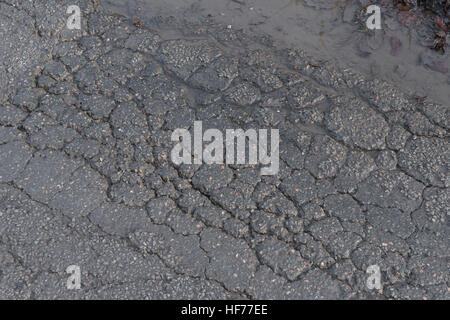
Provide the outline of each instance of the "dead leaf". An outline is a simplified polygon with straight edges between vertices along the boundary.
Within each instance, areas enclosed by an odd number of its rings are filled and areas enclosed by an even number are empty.
[[[442,30],[446,32],[448,29],[448,27],[443,18],[437,15],[436,14],[435,21],[436,25],[439,26]]]

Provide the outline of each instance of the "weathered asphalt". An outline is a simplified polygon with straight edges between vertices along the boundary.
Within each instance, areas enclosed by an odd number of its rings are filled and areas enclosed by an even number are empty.
[[[449,299],[449,136],[450,120],[449,107],[418,99],[382,81],[365,79],[362,75],[315,61],[299,50],[276,50],[268,37],[244,34],[208,21],[180,26],[161,17],[161,30],[152,30],[119,16],[108,16],[93,0],[76,1],[83,11],[81,32],[66,29],[66,9],[73,1],[38,1],[0,0],[0,237],[0,299],[198,298],[308,299],[333,298]],[[278,128],[280,132],[280,173],[275,176],[260,176],[257,166],[175,165],[170,161],[171,133],[175,128],[191,128],[195,120],[202,120],[205,128]],[[82,272],[82,289],[68,290],[65,284],[67,265],[79,265]],[[366,268],[377,264],[382,272],[382,291],[368,290]]]

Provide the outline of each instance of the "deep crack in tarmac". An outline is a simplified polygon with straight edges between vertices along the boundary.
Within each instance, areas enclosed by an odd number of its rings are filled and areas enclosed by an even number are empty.
[[[56,298],[213,299],[247,298],[256,299],[378,298],[449,299],[449,149],[450,108],[427,100],[419,100],[382,81],[365,79],[361,74],[316,62],[301,50],[278,50],[268,37],[258,37],[207,21],[181,26],[161,17],[161,30],[153,30],[122,17],[109,15],[93,1],[78,1],[83,11],[82,31],[65,29],[67,1],[32,1],[0,0],[0,72],[0,299]],[[170,161],[171,133],[177,128],[192,128],[195,120],[202,120],[204,128],[276,128],[280,130],[280,172],[273,176],[261,176],[257,165],[175,165]],[[82,275],[81,290],[66,290],[67,266],[80,265]],[[382,272],[383,290],[368,290],[366,268],[377,264]]]

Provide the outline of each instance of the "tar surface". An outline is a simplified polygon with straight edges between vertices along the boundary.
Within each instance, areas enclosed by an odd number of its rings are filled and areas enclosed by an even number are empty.
[[[260,299],[376,298],[413,299],[449,299],[449,217],[450,199],[449,106],[414,97],[383,81],[365,79],[361,74],[318,63],[300,50],[277,50],[268,38],[256,37],[207,21],[181,26],[161,19],[161,30],[148,28],[140,23],[106,13],[93,1],[78,1],[83,11],[82,31],[66,30],[66,9],[70,1],[30,1],[0,0],[0,253],[0,299],[52,298],[219,299],[239,298]],[[276,128],[280,130],[280,170],[276,176],[261,176],[257,165],[174,165],[170,159],[171,135],[176,128],[192,128],[195,120],[202,120],[204,128]],[[81,290],[68,290],[65,284],[68,265],[79,265],[82,275]],[[378,264],[382,273],[382,290],[368,290],[366,268]]]

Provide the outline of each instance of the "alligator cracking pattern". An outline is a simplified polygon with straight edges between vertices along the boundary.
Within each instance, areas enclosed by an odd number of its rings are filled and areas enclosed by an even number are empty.
[[[300,50],[276,50],[268,38],[252,36],[207,21],[182,25],[183,36],[168,38],[119,16],[110,16],[92,1],[80,1],[83,12],[83,30],[71,32],[65,28],[67,1],[29,1],[1,0],[0,9],[1,37],[7,48],[0,52],[0,259],[0,298],[66,298],[89,299],[116,298],[279,299],[358,298],[449,299],[449,132],[450,124],[449,107],[415,99],[380,80],[370,80],[350,70],[342,70],[312,59]],[[202,120],[204,128],[278,128],[280,132],[280,172],[274,176],[260,176],[258,166],[174,165],[170,160],[171,134],[175,128],[192,128],[194,120]],[[82,274],[82,290],[66,290],[66,267],[79,264]],[[367,267],[375,264],[381,267],[383,290],[375,291],[366,288]]]

